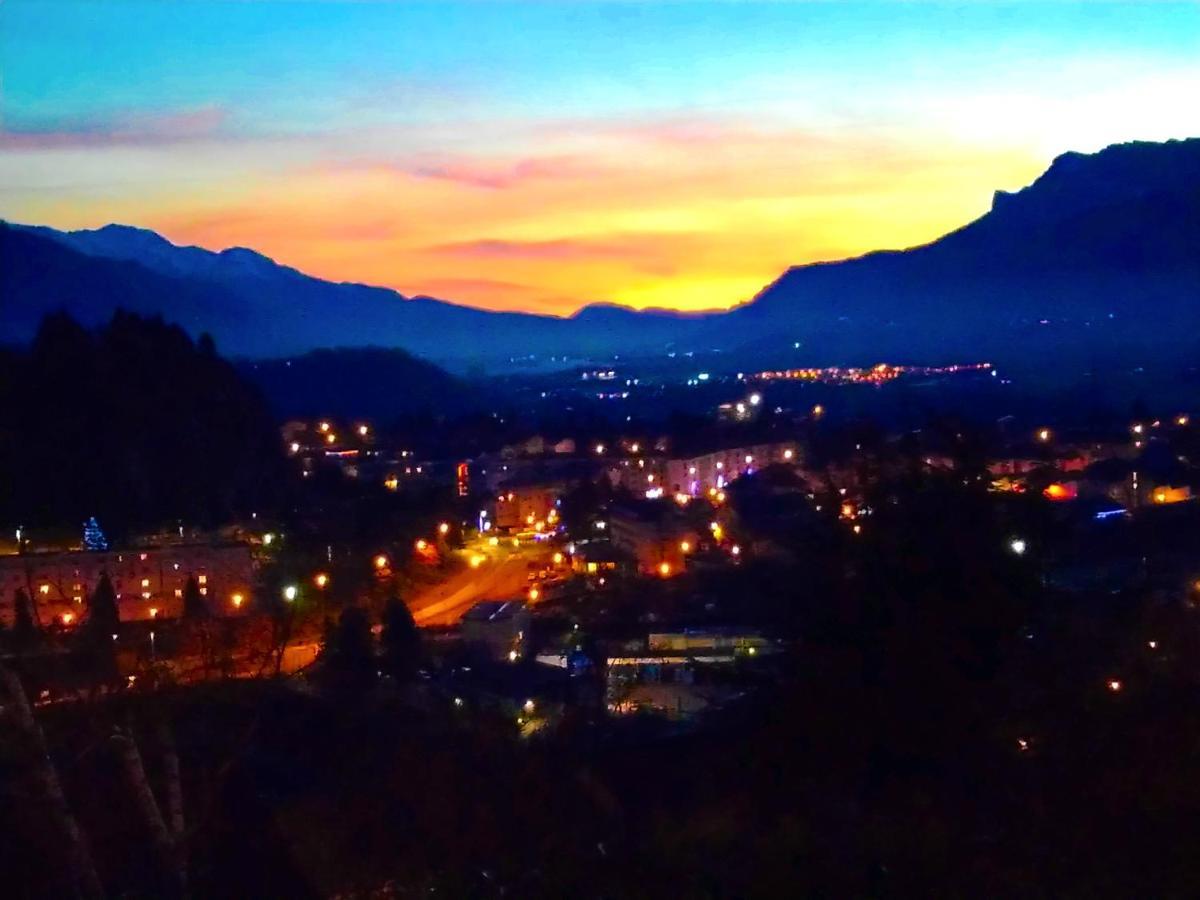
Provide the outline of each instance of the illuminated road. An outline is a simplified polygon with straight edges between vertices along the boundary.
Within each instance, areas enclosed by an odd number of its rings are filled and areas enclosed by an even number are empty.
[[[480,544],[467,551],[487,554],[488,560],[475,569],[466,569],[439,585],[413,598],[409,603],[415,622],[421,626],[440,626],[457,624],[465,612],[480,601],[494,599],[511,599],[523,595],[527,587],[528,563],[536,561],[547,560],[551,552],[545,547],[525,544],[518,548],[506,547],[492,547]]]

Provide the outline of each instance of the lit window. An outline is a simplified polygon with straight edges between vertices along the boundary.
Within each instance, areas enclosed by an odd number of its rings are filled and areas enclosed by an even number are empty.
[[[143,600],[144,599],[150,599],[151,595],[151,593],[147,591],[142,593]]]
[[[207,583],[207,576],[204,574],[200,574],[197,579],[199,584],[203,585]]]
[[[176,598],[181,598],[183,595],[183,590],[178,588],[174,589],[174,594]]]
[[[207,588],[205,587],[201,587],[198,592],[202,595],[207,595]]]
[[[47,584],[43,584],[39,586],[39,592],[43,595],[48,595],[51,587]]]
[[[141,581],[141,587],[146,588],[150,586],[150,580],[147,578],[143,578]]]

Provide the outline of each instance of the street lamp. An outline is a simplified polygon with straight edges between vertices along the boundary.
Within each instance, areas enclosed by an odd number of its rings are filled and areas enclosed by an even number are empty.
[[[298,594],[298,589],[296,585],[287,585],[282,592],[283,597],[288,603],[295,601]]]

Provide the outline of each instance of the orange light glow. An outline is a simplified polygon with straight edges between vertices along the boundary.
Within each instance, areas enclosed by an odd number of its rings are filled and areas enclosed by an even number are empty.
[[[672,569],[669,563],[664,561],[659,564],[658,568],[659,574],[663,577],[668,577],[671,573]]]
[[[375,569],[382,570],[388,566],[388,558],[384,555],[380,554],[375,557],[374,562]]]
[[[450,525],[446,522],[439,523],[438,530],[439,534],[444,535],[448,534],[450,529]]]
[[[1065,484],[1056,482],[1049,485],[1043,490],[1043,495],[1048,499],[1054,501],[1062,501],[1072,499],[1076,496],[1077,490],[1074,484]]]
[[[231,597],[231,602],[234,608],[240,608],[244,601],[244,595],[241,593],[234,593]]]
[[[61,617],[61,621],[63,625],[69,625],[73,622],[75,617],[73,613],[64,613]]]
[[[329,582],[329,576],[324,573],[317,573],[314,578],[314,582],[318,588],[325,588]]]
[[[540,596],[540,590],[535,586],[530,588],[527,595],[530,602],[536,602]]]

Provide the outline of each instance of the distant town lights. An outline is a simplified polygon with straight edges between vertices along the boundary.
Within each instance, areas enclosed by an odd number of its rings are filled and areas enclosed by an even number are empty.
[[[757,406],[761,403],[762,399],[761,394],[757,393],[754,393],[749,396],[749,403],[753,406]]]
[[[1040,442],[1045,443],[1050,441],[1052,434],[1049,428],[1041,428],[1036,433],[1037,440]]]

